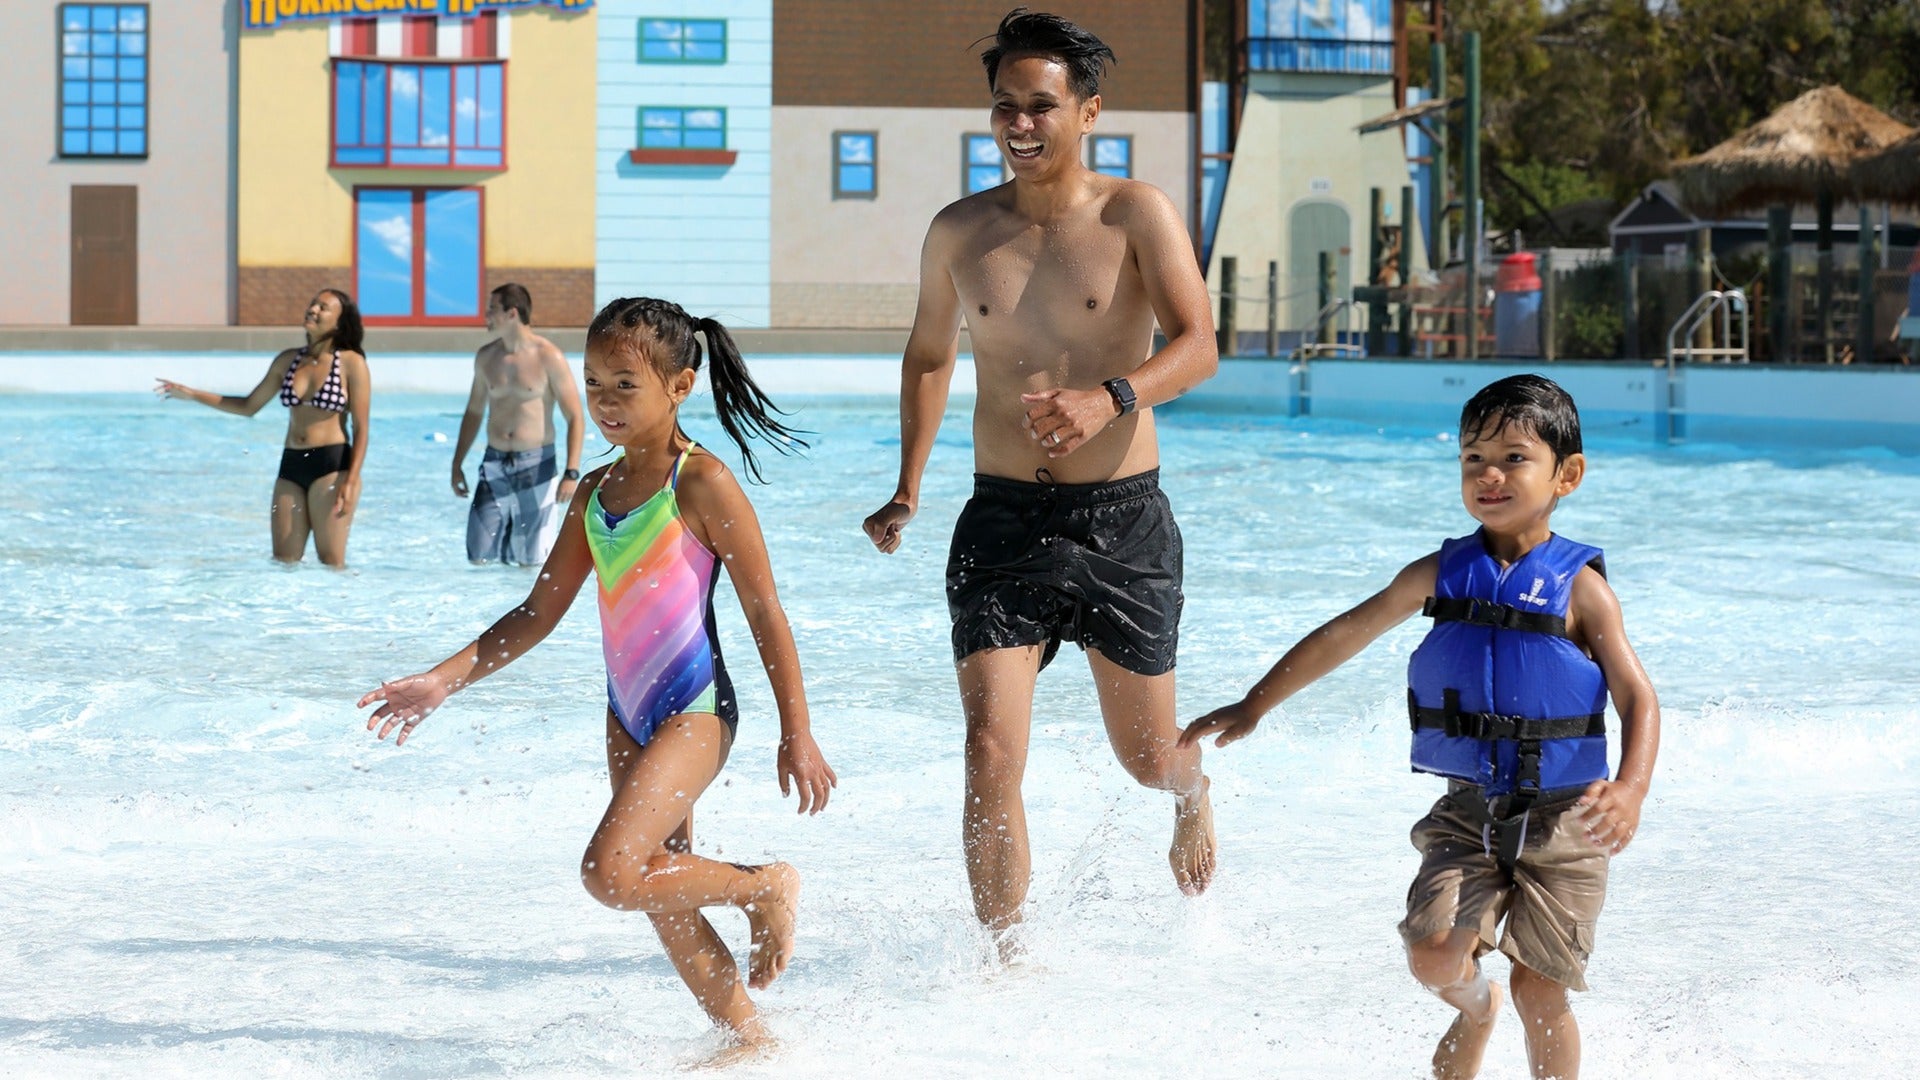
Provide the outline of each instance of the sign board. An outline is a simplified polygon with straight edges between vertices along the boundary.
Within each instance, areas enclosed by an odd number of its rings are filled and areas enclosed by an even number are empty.
[[[467,18],[486,12],[542,5],[569,10],[586,10],[593,6],[594,0],[240,0],[243,30],[265,29],[288,22],[397,16]]]

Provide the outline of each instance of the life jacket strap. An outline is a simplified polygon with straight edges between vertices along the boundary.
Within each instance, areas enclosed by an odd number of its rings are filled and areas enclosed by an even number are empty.
[[[1412,730],[1443,730],[1448,737],[1464,737],[1486,740],[1514,740],[1522,742],[1522,775],[1518,778],[1524,785],[1527,763],[1526,744],[1532,743],[1532,790],[1539,791],[1538,744],[1541,740],[1605,735],[1604,712],[1560,718],[1530,718],[1483,712],[1462,712],[1459,707],[1459,691],[1449,688],[1443,691],[1443,706],[1438,708],[1419,705],[1412,689],[1407,694]]]
[[[1422,614],[1438,621],[1458,621],[1491,628],[1522,631],[1564,638],[1569,638],[1565,617],[1472,598],[1430,596],[1423,603]]]

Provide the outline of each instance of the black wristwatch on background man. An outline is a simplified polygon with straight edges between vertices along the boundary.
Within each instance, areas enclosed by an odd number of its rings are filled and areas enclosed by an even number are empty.
[[[1137,407],[1137,396],[1126,378],[1112,378],[1102,384],[1112,397],[1122,416],[1135,412]]]

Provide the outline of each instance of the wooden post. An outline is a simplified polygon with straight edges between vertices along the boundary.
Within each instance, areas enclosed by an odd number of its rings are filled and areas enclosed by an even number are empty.
[[[1621,256],[1617,264],[1620,268],[1622,337],[1621,354],[1622,359],[1635,359],[1639,349],[1639,338],[1637,318],[1637,298],[1638,282],[1637,251],[1630,246]]]
[[[1384,257],[1384,190],[1376,186],[1370,189],[1369,268],[1367,285],[1379,287]],[[1368,301],[1366,335],[1366,348],[1369,355],[1378,356],[1385,352],[1386,306],[1383,297]]]
[[[1539,273],[1542,289],[1540,312],[1540,344],[1544,360],[1550,363],[1557,359],[1557,345],[1555,329],[1556,295],[1555,275],[1552,264],[1552,248],[1541,251],[1539,262]]]
[[[1817,313],[1819,337],[1825,362],[1831,364],[1835,360],[1831,329],[1832,285],[1832,219],[1834,200],[1831,188],[1823,188],[1819,190],[1816,202],[1817,212]]]
[[[1786,206],[1771,206],[1767,212],[1768,261],[1767,275],[1768,309],[1767,317],[1771,359],[1777,362],[1787,362],[1797,358],[1792,339],[1792,325],[1791,208]]]
[[[1318,256],[1318,274],[1319,322],[1317,337],[1320,344],[1331,344],[1337,340],[1333,313],[1328,310],[1332,302],[1336,288],[1335,256],[1332,251],[1321,251]]]
[[[1266,328],[1266,355],[1270,357],[1278,356],[1279,342],[1278,308],[1280,292],[1279,291],[1278,260],[1270,260],[1267,277]]]
[[[1429,218],[1428,245],[1430,268],[1437,272],[1445,268],[1450,247],[1447,234],[1447,210],[1450,200],[1448,149],[1449,122],[1447,112],[1437,113],[1430,155],[1431,164],[1428,214]],[[1437,35],[1430,48],[1431,93],[1434,99],[1443,100],[1447,97],[1446,48]]]
[[[1478,313],[1480,291],[1479,272],[1479,250],[1483,232],[1480,208],[1481,191],[1480,170],[1481,102],[1480,85],[1481,63],[1480,36],[1478,30],[1466,33],[1464,142],[1463,177],[1463,199],[1466,227],[1463,239],[1467,288],[1466,356],[1470,361],[1480,356],[1480,329]]]
[[[1234,355],[1238,351],[1236,299],[1238,258],[1234,256],[1222,256],[1220,260],[1221,277],[1220,314],[1218,322],[1218,352],[1223,357]]]
[[[1413,311],[1410,288],[1414,253],[1414,238],[1412,230],[1415,216],[1414,186],[1402,185],[1399,220],[1401,225],[1399,249],[1396,263],[1398,282],[1405,298],[1400,308],[1398,355],[1409,356],[1413,355]]]
[[[1710,227],[1703,226],[1695,231],[1690,238],[1691,260],[1690,274],[1692,294],[1688,299],[1689,305],[1712,288],[1712,235]],[[1692,345],[1696,348],[1712,348],[1716,318],[1709,318],[1701,321],[1692,338]]]
[[[1858,303],[1858,323],[1855,336],[1855,362],[1860,363],[1872,362],[1876,337],[1874,323],[1875,305],[1874,290],[1876,258],[1874,254],[1875,240],[1871,210],[1863,205],[1858,208],[1859,227],[1858,256],[1859,260],[1858,277],[1860,293]]]

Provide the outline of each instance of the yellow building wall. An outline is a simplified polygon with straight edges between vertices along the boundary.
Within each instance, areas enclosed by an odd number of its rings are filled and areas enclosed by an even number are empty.
[[[485,261],[488,266],[586,268],[594,265],[596,15],[534,8],[512,12],[511,42],[506,75],[507,169],[499,173],[435,169],[331,169],[331,75],[327,27],[316,22],[242,34],[239,65],[238,258],[241,267],[351,267],[353,263],[353,188],[357,185],[408,186],[478,186],[485,190]]]

